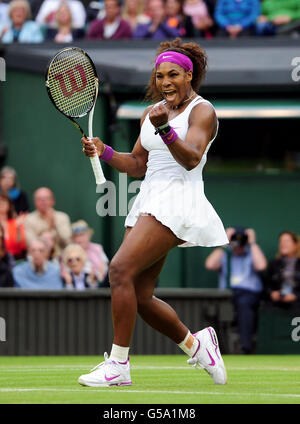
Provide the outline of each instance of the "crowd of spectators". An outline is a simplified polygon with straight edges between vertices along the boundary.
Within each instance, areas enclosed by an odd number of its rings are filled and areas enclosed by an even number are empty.
[[[226,231],[230,243],[226,246],[214,249],[206,260],[205,265],[208,270],[219,272],[219,289],[231,289],[235,317],[234,321],[237,327],[240,341],[240,352],[246,354],[253,353],[255,348],[254,342],[257,328],[260,303],[262,299],[273,306],[286,309],[299,310],[300,294],[300,239],[296,233],[289,231],[284,231],[279,235],[277,256],[268,262],[261,248],[257,242],[255,230],[238,227],[229,227]]]
[[[16,172],[12,167],[4,167],[0,172],[0,287],[11,287],[42,290],[41,289],[55,290],[63,288],[81,290],[108,286],[108,259],[101,244],[92,242],[93,231],[83,219],[72,223],[68,215],[64,212],[55,209],[55,195],[49,187],[40,187],[33,193],[34,210],[30,212],[28,198],[25,192],[20,189]]]
[[[93,229],[82,219],[72,223],[68,215],[64,212],[55,209],[55,195],[49,187],[40,187],[33,193],[34,210],[30,212],[28,198],[25,192],[20,189],[16,172],[13,168],[6,166],[0,171],[0,288],[13,287],[19,289],[52,290],[82,290],[109,287],[108,274],[109,260],[101,244],[92,241]],[[232,291],[232,298],[235,317],[234,321],[237,327],[240,343],[240,353],[248,354],[254,352],[260,302],[262,298],[274,307],[289,308],[299,308],[300,300],[300,239],[297,234],[291,231],[283,231],[278,238],[278,252],[274,258],[268,261],[258,243],[254,228],[231,227],[226,229],[229,241],[228,245],[214,249],[206,258],[205,267],[209,270],[219,272],[219,289],[223,290],[228,289]]]
[[[83,218],[72,223],[68,215],[64,212],[55,209],[55,195],[49,187],[39,187],[33,194],[34,210],[30,212],[27,193],[20,189],[16,171],[12,167],[5,166],[0,171],[0,287],[49,288],[72,288],[81,289],[91,287],[108,287],[108,268],[109,260],[101,244],[92,241],[94,231]],[[287,305],[300,301],[300,240],[297,234],[290,231],[281,232],[278,241],[278,254],[269,264],[256,240],[255,230],[236,227],[226,229],[230,244],[216,249],[206,258],[205,267],[210,270],[219,271],[219,289],[232,288],[237,295],[235,301],[237,309],[241,306],[240,310],[247,315],[247,303],[253,312],[262,294],[275,304]]]
[[[120,0],[103,0],[91,1],[86,8],[81,0],[0,0],[0,43],[21,42],[37,43],[49,40],[66,43],[81,39],[99,40],[118,39],[157,39],[162,40],[179,36],[189,38],[200,37],[204,38],[223,37],[234,38],[244,36],[264,36],[285,35],[300,36],[300,2],[296,0]]]

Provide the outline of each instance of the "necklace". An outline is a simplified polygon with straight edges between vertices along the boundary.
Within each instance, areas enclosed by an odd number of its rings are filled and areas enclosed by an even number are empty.
[[[172,107],[168,106],[173,110],[176,110],[180,108],[180,106],[181,108],[183,104],[191,100],[196,94],[194,91],[193,94],[185,100],[180,103],[179,105]]]

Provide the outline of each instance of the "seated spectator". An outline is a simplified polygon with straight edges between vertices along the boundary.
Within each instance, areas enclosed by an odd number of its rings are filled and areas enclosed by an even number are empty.
[[[195,36],[208,38],[212,38],[212,30],[214,22],[209,13],[209,11],[205,1],[201,0],[185,0],[183,8],[185,15],[191,17],[193,25],[195,28]]]
[[[166,19],[166,14],[165,5],[163,0],[149,0],[148,3],[147,12],[151,19],[150,23],[143,24],[139,24],[136,28],[133,34],[133,38],[140,39],[157,39],[164,40],[170,38],[175,38],[180,35],[179,29],[169,26],[165,19]]]
[[[0,23],[0,42],[5,43],[10,43],[14,42],[23,43],[39,43],[43,41],[43,35],[41,30],[38,24],[30,19],[31,12],[30,10],[30,6],[27,0],[13,0],[9,5],[9,9],[8,14],[10,19],[10,23]]]
[[[14,285],[14,281],[12,273],[12,270],[15,264],[15,262],[13,256],[8,253],[5,247],[4,234],[4,230],[1,224],[0,225],[0,287],[2,288],[9,287],[13,287]]]
[[[166,16],[166,22],[168,26],[178,29],[181,37],[187,37],[192,38],[196,36],[196,32],[192,21],[191,16],[186,16],[183,11],[183,0],[166,0],[165,4]]]
[[[215,20],[219,28],[217,35],[224,36],[229,36],[230,38],[234,38],[245,35],[252,35],[254,32],[256,20],[260,13],[260,0],[218,0],[216,4],[215,13]]]
[[[20,190],[18,186],[18,181],[16,171],[10,167],[6,166],[1,169],[0,176],[0,192],[8,195],[13,203],[15,211],[17,215],[23,214],[29,212],[29,205],[27,195],[25,192]]]
[[[97,19],[91,22],[90,27],[88,31],[87,38],[90,39],[128,39],[132,37],[132,32],[129,23],[123,19],[122,20],[121,14],[122,10],[121,7],[122,5],[121,0],[105,0],[105,17],[102,19]]]
[[[46,230],[41,233],[40,238],[44,240],[47,244],[48,248],[47,260],[60,267],[60,257],[58,254],[56,246],[56,240],[55,236],[52,231]]]
[[[55,15],[57,10],[61,3],[61,0],[45,0],[42,4],[36,17],[36,22],[41,26],[45,26],[53,28],[57,28],[57,24],[55,19]],[[86,19],[86,12],[84,6],[80,0],[64,0],[64,2],[68,4],[70,8],[72,16],[72,23],[74,29],[80,29],[84,28]]]
[[[71,225],[70,220],[67,214],[63,212],[54,209],[55,201],[54,194],[49,188],[41,187],[34,192],[34,201],[36,209],[25,217],[24,224],[25,226],[27,243],[29,243],[36,238],[40,236],[43,231],[51,231],[55,237],[56,243],[55,247],[58,253],[70,242],[71,236]]]
[[[101,244],[91,242],[91,238],[93,234],[93,229],[89,228],[87,222],[80,220],[72,224],[72,239],[73,243],[80,245],[84,250],[95,274],[100,283],[104,283],[108,270],[108,259],[105,253]]]
[[[227,228],[226,231],[230,244],[227,248],[216,248],[207,258],[205,264],[206,268],[210,270],[219,271],[219,288],[222,289],[230,288],[232,290],[233,302],[238,330],[240,338],[241,351],[245,354],[249,354],[253,352],[253,337],[256,330],[258,311],[263,286],[259,273],[266,269],[267,263],[265,256],[256,242],[256,236],[253,229],[233,228]]]
[[[84,38],[85,33],[83,29],[73,29],[72,17],[70,8],[68,4],[63,1],[56,12],[55,16],[56,24],[57,28],[47,28],[45,39],[48,40],[52,40],[59,43],[69,43],[75,40]]]
[[[138,24],[145,24],[150,22],[150,17],[145,14],[144,11],[144,1],[142,0],[125,0],[124,11],[122,15],[123,19],[127,21],[130,25],[132,32],[134,31]]]
[[[256,29],[257,35],[273,35],[277,33],[284,34],[293,34],[294,32],[299,35],[300,29],[300,2],[296,0],[285,0],[284,2],[281,0],[263,0],[261,4],[261,9],[262,14],[258,17],[256,25]]]
[[[4,230],[5,249],[12,255],[13,255],[15,259],[19,259],[24,257],[26,253],[26,244],[25,231],[22,218],[16,217],[13,204],[10,198],[6,194],[2,193],[0,195],[0,223]]]
[[[4,1],[0,0],[0,24],[3,24],[8,23],[9,19],[8,14],[8,4],[3,2]]]
[[[62,268],[61,274],[65,284],[65,287],[69,289],[84,290],[87,288],[98,288],[98,281],[93,271],[87,272],[85,268],[87,257],[85,252],[83,248],[77,244],[69,244],[64,250],[62,256],[64,265]]]
[[[270,298],[272,301],[280,306],[288,305],[300,300],[300,242],[297,234],[289,231],[284,231],[279,238],[279,250],[276,258],[269,263],[267,274],[267,287],[270,291]]]
[[[13,271],[13,275],[15,282],[15,287],[29,289],[34,289],[43,290],[41,289],[52,290],[63,288],[62,280],[60,274],[60,270],[58,267],[47,260],[47,256],[49,248],[45,240],[39,238],[32,241],[31,242],[28,247],[28,260],[14,267]]]

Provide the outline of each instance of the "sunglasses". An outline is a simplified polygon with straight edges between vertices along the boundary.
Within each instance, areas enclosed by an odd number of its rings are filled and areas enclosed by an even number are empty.
[[[82,261],[81,260],[81,258],[79,257],[71,257],[67,259],[67,263],[78,262]]]

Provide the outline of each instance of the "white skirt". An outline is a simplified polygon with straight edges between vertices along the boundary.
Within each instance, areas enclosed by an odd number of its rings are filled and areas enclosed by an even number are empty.
[[[168,227],[177,237],[186,242],[178,247],[204,246],[208,247],[221,246],[229,242],[222,222],[213,207],[207,199],[205,195],[203,181],[190,181],[183,178],[171,178],[169,179],[146,179],[142,182],[139,193],[125,221],[125,227],[132,227],[136,224],[138,217],[142,214],[151,214],[164,225]]]

